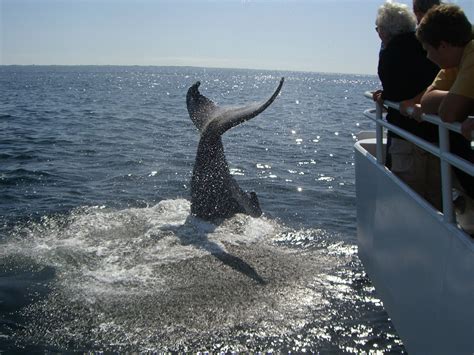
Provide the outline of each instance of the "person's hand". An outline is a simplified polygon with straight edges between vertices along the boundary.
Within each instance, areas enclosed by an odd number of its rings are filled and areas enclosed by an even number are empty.
[[[372,97],[374,101],[381,105],[383,105],[384,100],[383,100],[382,96],[383,90],[377,90],[372,93]]]
[[[414,103],[417,101],[411,100],[407,100],[400,102],[399,109],[402,115],[414,119],[419,122],[423,122],[421,117],[423,113],[420,104]]]
[[[423,121],[422,116],[423,114],[422,109],[420,104],[415,104],[417,105],[413,106],[413,110],[410,110],[409,115],[410,118],[414,119],[418,122],[422,122]]]
[[[474,126],[474,118],[469,118],[462,122],[461,127],[461,132],[465,138],[469,140],[473,140]]]
[[[399,110],[401,114],[408,117],[410,113],[408,112],[414,107],[416,103],[415,100],[403,100],[405,101],[401,101],[399,105]]]

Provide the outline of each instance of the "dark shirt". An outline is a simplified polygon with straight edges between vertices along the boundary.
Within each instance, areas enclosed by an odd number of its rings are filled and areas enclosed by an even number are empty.
[[[383,89],[382,99],[398,102],[413,98],[425,90],[433,81],[439,71],[438,67],[426,57],[426,53],[417,39],[414,32],[395,36],[380,53],[378,68],[378,75],[381,81]],[[387,121],[416,135],[431,142],[438,142],[438,131],[437,126],[427,122],[419,123],[413,119],[404,116],[397,110],[389,108],[387,115]]]

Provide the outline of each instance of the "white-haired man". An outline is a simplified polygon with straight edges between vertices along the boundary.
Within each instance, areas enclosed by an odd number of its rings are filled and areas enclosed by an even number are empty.
[[[407,6],[394,2],[387,2],[379,8],[376,21],[376,30],[382,42],[382,49],[379,56],[378,73],[383,89],[374,92],[374,100],[381,102],[385,100],[400,102],[421,95],[432,82],[440,69],[426,58],[426,54],[415,35],[416,25],[416,19]],[[441,209],[441,202],[439,164],[432,155],[414,145],[393,132],[389,130],[387,146],[387,167],[396,175],[437,208]],[[404,115],[397,110],[389,108],[386,117],[388,122],[402,129],[433,143],[437,142],[437,127],[429,122],[418,122]]]

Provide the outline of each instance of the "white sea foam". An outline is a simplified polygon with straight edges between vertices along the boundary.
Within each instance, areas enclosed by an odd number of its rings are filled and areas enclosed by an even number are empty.
[[[183,199],[163,200],[155,206],[144,208],[133,208],[122,210],[109,210],[96,207],[76,210],[66,217],[43,218],[41,222],[17,230],[16,235],[5,244],[0,255],[5,256],[19,254],[32,259],[36,262],[56,267],[63,283],[78,297],[78,293],[87,293],[89,298],[95,294],[115,294],[153,291],[166,288],[164,279],[160,277],[159,268],[193,258],[201,258],[214,253],[227,253],[226,245],[249,245],[270,238],[279,227],[276,223],[264,218],[255,219],[244,215],[237,215],[218,226],[190,215],[190,202]]]
[[[28,339],[32,336],[50,343],[68,344],[69,340],[78,343],[94,341],[112,349],[119,349],[123,346],[142,351],[169,347],[179,349],[182,344],[205,343],[208,334],[229,337],[242,325],[242,336],[293,339],[311,320],[326,317],[331,307],[328,296],[339,301],[354,295],[346,276],[332,273],[347,262],[356,252],[340,242],[335,244],[334,236],[321,229],[294,230],[266,217],[254,218],[244,215],[237,215],[217,225],[191,216],[189,201],[183,199],[163,200],[152,207],[115,210],[97,207],[78,209],[65,216],[44,218],[39,222],[16,228],[0,250],[0,257],[27,257],[36,264],[52,266],[55,271],[52,290],[45,299],[26,308],[24,312],[36,330],[18,336]],[[312,324],[319,337],[327,335],[326,327]],[[305,347],[314,340],[311,334],[300,345]]]

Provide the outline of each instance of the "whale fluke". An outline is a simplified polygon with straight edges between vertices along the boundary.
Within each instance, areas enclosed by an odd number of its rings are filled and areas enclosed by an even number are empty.
[[[209,220],[229,217],[236,213],[245,213],[255,217],[260,216],[262,212],[255,192],[247,193],[242,190],[230,173],[224,152],[221,137],[227,130],[255,117],[266,109],[276,98],[280,92],[285,78],[281,78],[278,86],[269,99],[259,103],[254,103],[239,107],[219,106],[199,92],[200,81],[193,84],[188,90],[186,99],[188,112],[191,119],[200,132],[201,136],[198,146],[191,184],[191,212],[198,217]]]

